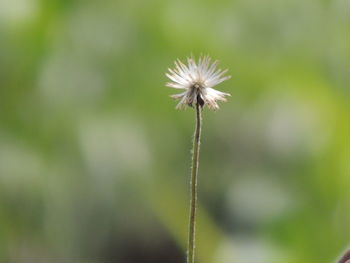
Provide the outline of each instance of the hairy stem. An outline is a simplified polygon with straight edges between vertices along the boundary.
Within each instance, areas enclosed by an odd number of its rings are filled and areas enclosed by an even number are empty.
[[[196,220],[197,198],[197,179],[198,175],[199,157],[200,146],[201,126],[201,113],[202,109],[198,102],[196,104],[196,124],[193,141],[192,158],[191,184],[191,191],[190,210],[189,223],[188,244],[187,259],[187,263],[194,263],[195,253],[195,234]]]

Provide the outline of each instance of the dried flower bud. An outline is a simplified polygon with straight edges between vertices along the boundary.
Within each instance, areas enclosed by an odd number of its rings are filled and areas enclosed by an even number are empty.
[[[350,251],[349,249],[339,261],[338,263],[350,263]]]
[[[218,109],[219,107],[216,101],[226,101],[225,96],[229,96],[231,95],[211,88],[230,78],[230,76],[223,76],[228,70],[217,70],[218,60],[211,63],[211,59],[209,56],[199,57],[198,63],[196,63],[193,57],[187,58],[188,65],[183,64],[180,60],[175,61],[175,69],[167,69],[170,71],[166,75],[172,82],[165,84],[169,87],[186,90],[179,94],[171,95],[172,98],[180,100],[176,108],[184,108],[187,106],[191,106],[198,103],[202,108],[205,104],[211,109]]]

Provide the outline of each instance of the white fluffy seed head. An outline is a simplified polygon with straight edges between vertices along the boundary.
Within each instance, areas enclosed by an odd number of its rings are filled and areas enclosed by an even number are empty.
[[[226,101],[226,96],[230,96],[230,94],[213,89],[213,87],[230,78],[232,76],[224,76],[227,70],[223,70],[217,69],[218,62],[217,60],[211,63],[211,59],[209,56],[200,57],[197,63],[193,57],[187,58],[187,66],[178,59],[175,62],[175,69],[168,69],[169,72],[165,74],[171,81],[166,84],[168,87],[185,90],[181,93],[173,95],[170,97],[180,100],[176,108],[184,108],[199,103],[202,108],[205,104],[211,109],[218,109],[219,107],[216,101]]]

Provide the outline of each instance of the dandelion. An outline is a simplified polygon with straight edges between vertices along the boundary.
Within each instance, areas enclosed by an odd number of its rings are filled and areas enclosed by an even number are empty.
[[[230,78],[232,76],[223,76],[228,70],[217,70],[218,61],[214,61],[211,65],[211,60],[210,56],[200,57],[198,63],[196,63],[193,57],[188,58],[188,67],[179,60],[175,61],[175,69],[168,69],[170,72],[165,75],[173,82],[168,82],[166,85],[173,88],[186,90],[184,92],[170,96],[173,98],[180,100],[176,108],[184,108],[187,106],[192,106],[198,103],[202,108],[205,104],[211,109],[218,109],[219,107],[216,101],[226,101],[225,96],[230,96],[230,94],[213,89],[213,87]]]
[[[202,119],[202,110],[205,105],[210,109],[214,109],[215,110],[219,108],[217,101],[226,101],[226,96],[230,96],[230,94],[213,89],[213,87],[230,78],[230,76],[224,76],[227,70],[217,70],[218,61],[211,62],[211,58],[208,56],[198,58],[199,59],[197,64],[193,57],[187,58],[188,65],[183,64],[180,60],[175,61],[175,69],[167,69],[170,71],[165,75],[172,81],[165,84],[169,87],[186,90],[184,92],[171,96],[172,98],[180,100],[177,106],[178,109],[195,106],[196,112],[196,123],[193,142],[192,157],[191,184],[190,210],[188,239],[187,258],[187,263],[194,263],[195,253],[195,232],[197,201],[197,184],[199,161],[200,142]]]

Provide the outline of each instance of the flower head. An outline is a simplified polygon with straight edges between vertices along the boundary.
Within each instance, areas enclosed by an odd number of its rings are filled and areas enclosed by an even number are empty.
[[[184,92],[170,96],[173,98],[180,100],[176,108],[184,108],[187,106],[191,106],[198,103],[202,107],[206,104],[211,109],[218,109],[219,107],[216,101],[226,101],[225,96],[229,96],[231,95],[211,88],[230,78],[232,76],[223,76],[228,71],[217,69],[218,62],[217,60],[211,63],[211,59],[209,56],[199,57],[198,63],[191,57],[187,58],[188,65],[183,64],[179,59],[175,61],[175,69],[168,69],[170,72],[165,74],[171,81],[166,84],[166,86],[178,89],[186,90]]]

